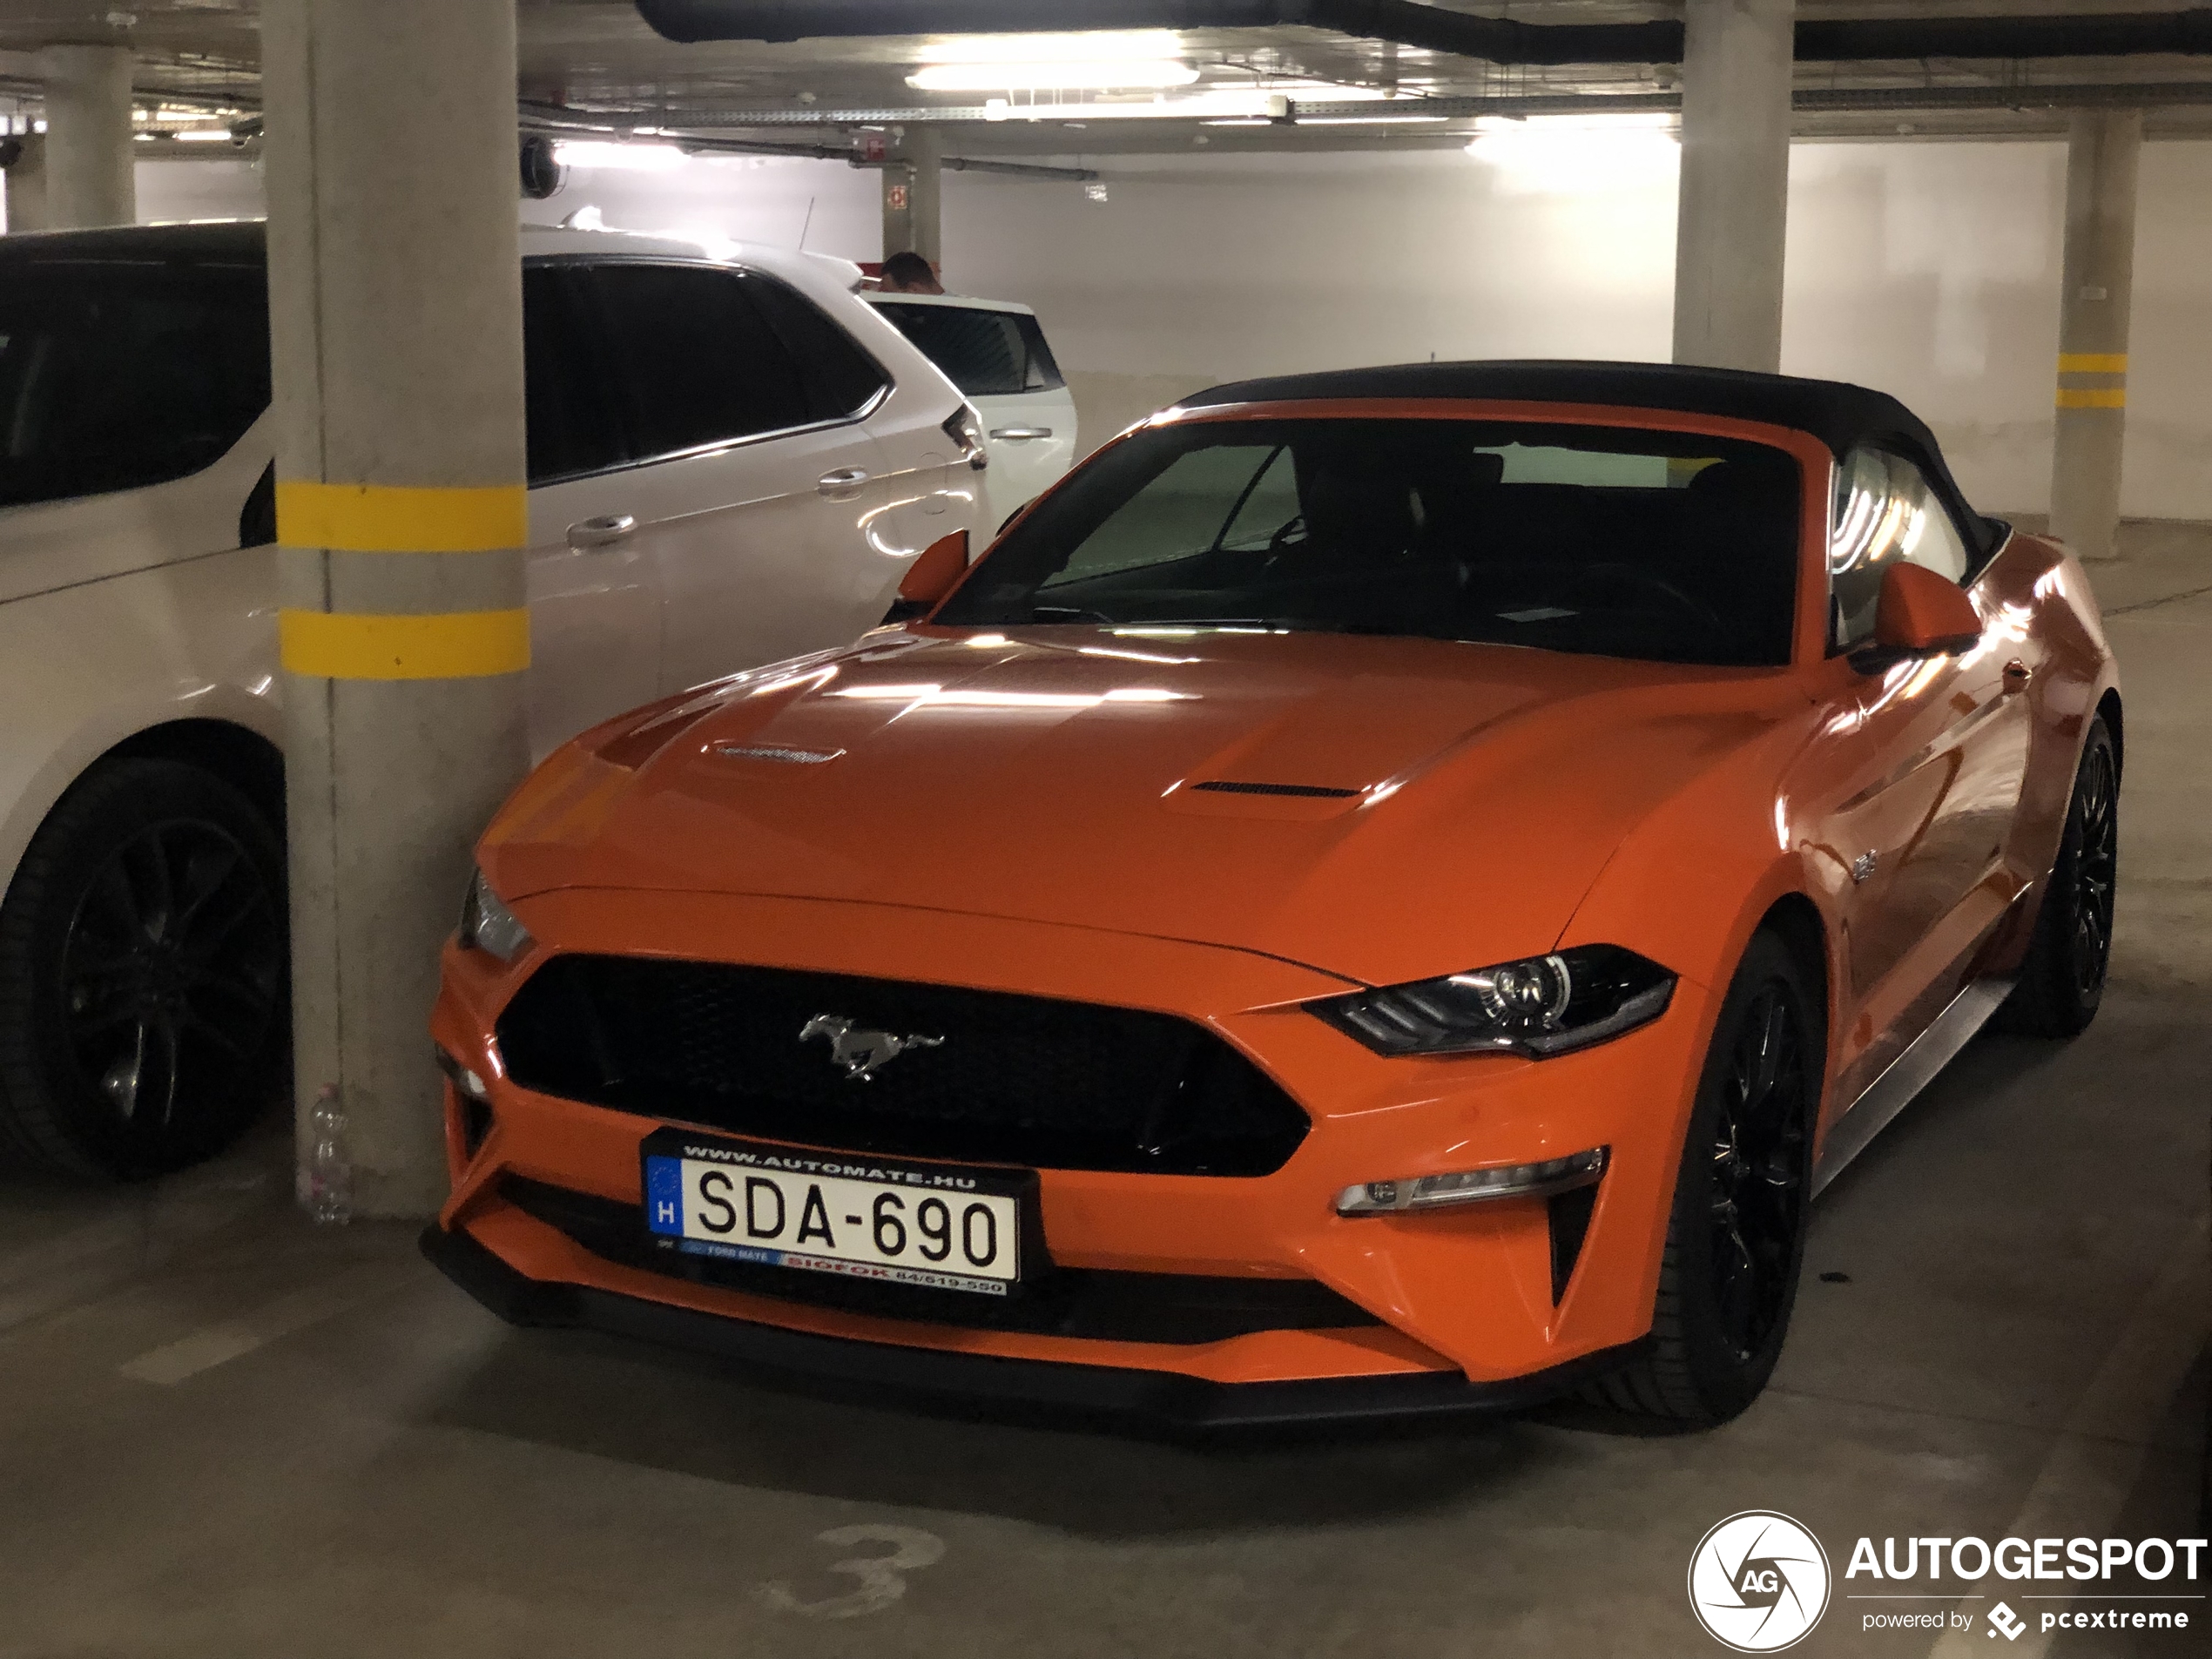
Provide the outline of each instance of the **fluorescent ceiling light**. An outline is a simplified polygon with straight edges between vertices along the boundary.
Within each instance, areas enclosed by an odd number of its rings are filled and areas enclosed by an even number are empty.
[[[924,64],[950,64],[1071,63],[1085,61],[1163,59],[1179,57],[1182,48],[1177,36],[1170,30],[1152,30],[968,37],[934,44],[921,51],[918,60]]]
[[[1090,90],[1189,86],[1199,78],[1197,69],[1177,59],[1123,59],[1120,60],[1000,62],[925,65],[907,78],[907,84],[918,90],[941,91],[978,91],[1004,89]]]
[[[1379,114],[1370,115],[1311,117],[1300,116],[1295,118],[1297,125],[1364,125],[1444,123],[1448,118],[1439,115],[1406,114]]]
[[[673,145],[587,141],[563,141],[555,144],[555,159],[563,165],[648,172],[668,172],[682,167],[688,158],[683,151]]]
[[[233,137],[226,128],[198,128],[177,132],[172,135],[177,141],[188,143],[229,142]]]
[[[1324,98],[1332,102],[1350,102],[1384,98],[1383,92],[1320,84],[1278,82],[1257,86],[1226,87],[1215,84],[1177,97],[1163,92],[1143,100],[1067,102],[1016,101],[1001,97],[985,99],[985,119],[1067,120],[1157,119],[1221,120],[1255,125],[1287,111],[1296,98]]]
[[[1478,118],[1476,137],[1466,146],[1469,156],[1494,168],[1504,188],[1513,193],[1579,194],[1655,186],[1676,177],[1680,145],[1670,128],[1674,118],[1663,113],[1625,113],[1611,115]]]
[[[1478,132],[1514,133],[1556,132],[1604,132],[1668,131],[1673,127],[1677,118],[1665,111],[1604,112],[1521,117],[1481,116],[1474,123]]]

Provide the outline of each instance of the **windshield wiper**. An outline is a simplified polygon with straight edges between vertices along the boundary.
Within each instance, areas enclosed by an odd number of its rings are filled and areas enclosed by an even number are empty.
[[[1085,622],[1110,624],[1116,619],[1093,609],[1076,606],[1050,605],[1032,605],[1030,620],[1035,623]]]

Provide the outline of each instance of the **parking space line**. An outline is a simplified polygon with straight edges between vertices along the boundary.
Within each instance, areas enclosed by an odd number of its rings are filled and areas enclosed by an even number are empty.
[[[2061,1429],[2020,1509],[2000,1535],[2017,1538],[2102,1536],[2115,1524],[2150,1457],[2153,1436],[2191,1365],[2212,1338],[2212,1221],[2202,1214],[2183,1229],[2161,1271],[2140,1302]],[[1930,1659],[1988,1659],[1983,1622],[1977,1617],[1968,1630],[1946,1629],[1931,1648]],[[2006,1647],[2006,1659],[2042,1659],[2054,1634],[2030,1628]],[[1976,1614],[1998,1594],[1994,1591],[1957,1605]]]
[[[231,1177],[212,1184],[174,1184],[155,1198],[79,1224],[58,1237],[0,1252],[0,1338],[48,1314],[88,1301],[137,1278],[185,1245],[215,1234],[266,1202],[265,1183]]]
[[[212,1324],[137,1357],[118,1367],[121,1375],[144,1383],[171,1386],[367,1302],[420,1277],[411,1264],[379,1263],[360,1267],[324,1282],[288,1292],[234,1319]]]

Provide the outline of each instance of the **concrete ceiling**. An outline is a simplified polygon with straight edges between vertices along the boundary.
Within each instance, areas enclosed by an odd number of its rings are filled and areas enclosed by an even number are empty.
[[[668,125],[745,142],[851,145],[854,122],[835,120],[839,112],[869,111],[894,125],[900,111],[975,105],[978,94],[917,92],[904,83],[926,41],[914,38],[673,44],[652,34],[627,0],[517,0],[520,92],[526,112],[572,111],[577,118],[619,125]],[[1874,97],[1898,101],[1880,109],[1801,108],[1797,128],[1805,136],[2032,136],[2058,130],[2065,117],[2038,88],[2119,83],[2181,88],[2212,83],[2212,60],[2174,57],[2033,62],[1949,61],[1805,66],[1799,71],[1800,101]],[[1675,79],[1666,66],[1500,67],[1309,29],[1188,32],[1180,37],[1184,57],[1202,71],[1201,86],[1279,85],[1289,81],[1479,100],[1629,94],[1663,101]],[[257,0],[8,0],[0,13],[0,113],[10,94],[27,113],[37,102],[35,48],[51,41],[127,41],[139,56],[138,86],[148,96],[219,101],[248,111],[259,105]],[[1464,142],[1472,108],[1447,122],[1364,131],[1342,125],[1202,128],[1196,121],[1021,119],[960,125],[954,142],[962,152],[987,156],[1250,149],[1412,147]],[[1800,0],[1804,18],[2057,14],[2184,9],[2171,0]],[[1681,15],[1667,0],[1441,0],[1453,9],[1540,23],[1613,22]],[[2153,132],[2212,134],[2212,103],[2195,95],[2152,115]],[[1990,96],[1994,88],[2014,108],[1911,107]],[[1300,104],[1331,97],[1318,86],[1297,91]]]

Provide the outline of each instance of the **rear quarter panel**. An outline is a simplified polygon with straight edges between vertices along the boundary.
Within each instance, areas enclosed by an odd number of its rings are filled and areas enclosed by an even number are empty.
[[[279,743],[274,546],[206,555],[0,604],[0,885],[11,878],[32,835],[63,793],[100,756],[132,735],[168,721],[193,718],[228,721]]]
[[[2017,631],[2035,673],[2027,690],[2032,718],[2028,757],[2020,803],[2006,849],[2006,863],[2033,885],[2024,909],[2030,914],[2054,864],[2089,721],[2107,692],[2118,689],[2117,664],[2103,632],[2098,604],[2087,573],[2060,543],[2015,531],[1973,585],[1983,613]],[[2017,930],[2012,958],[2026,948],[2025,927]],[[1999,968],[2015,965],[2010,960],[1993,962]]]

